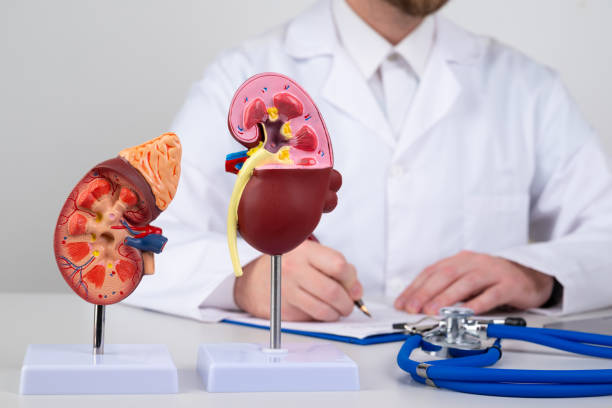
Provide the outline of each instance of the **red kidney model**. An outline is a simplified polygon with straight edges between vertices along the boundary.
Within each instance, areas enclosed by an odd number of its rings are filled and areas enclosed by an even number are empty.
[[[122,150],[117,157],[98,164],[86,174],[72,190],[59,215],[54,236],[54,252],[59,269],[69,286],[86,301],[98,305],[106,305],[116,303],[128,296],[136,287],[144,274],[152,274],[154,270],[153,253],[160,253],[167,240],[162,234],[162,230],[149,224],[167,207],[175,195],[180,175],[181,146],[179,138],[174,133],[167,133],[141,145]]]
[[[333,155],[331,143],[323,118],[309,95],[296,83],[288,77],[275,73],[263,73],[250,78],[237,90],[231,103],[228,118],[229,129],[234,138],[250,150],[229,154],[226,159],[226,170],[238,174],[230,201],[227,220],[227,235],[235,276],[242,276],[242,270],[238,255],[236,243],[237,231],[253,248],[270,255],[280,255],[295,248],[311,235],[318,223],[322,213],[332,211],[337,203],[336,193],[341,185],[341,176],[333,167]]]

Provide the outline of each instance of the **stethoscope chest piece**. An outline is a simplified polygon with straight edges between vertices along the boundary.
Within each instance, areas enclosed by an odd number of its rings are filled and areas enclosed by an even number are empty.
[[[453,349],[460,350],[484,350],[490,346],[491,341],[487,341],[486,334],[486,326],[480,325],[478,321],[470,319],[474,313],[471,309],[462,307],[447,307],[440,310],[441,318],[437,327],[423,334],[423,342],[432,346],[423,348],[427,353],[441,357],[449,357],[449,350]]]

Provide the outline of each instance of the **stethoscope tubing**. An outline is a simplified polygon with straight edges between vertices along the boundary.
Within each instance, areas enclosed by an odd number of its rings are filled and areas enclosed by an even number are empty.
[[[542,328],[524,327],[490,324],[487,329],[487,335],[492,338],[499,338],[520,340],[538,344],[574,353],[579,354],[603,358],[612,358],[612,336],[553,329]]]
[[[435,386],[462,392],[498,396],[525,397],[574,397],[612,395],[612,369],[594,370],[527,370],[482,368],[492,365],[501,358],[501,337],[527,341],[571,352],[607,358],[612,358],[612,349],[593,345],[598,344],[605,346],[612,345],[612,336],[608,336],[570,331],[509,326],[492,324],[488,326],[487,335],[497,338],[493,346],[480,354],[442,360],[425,362],[430,366],[426,368],[427,379],[417,373],[418,362],[410,359],[411,352],[422,345],[422,337],[418,335],[409,336],[398,354],[397,361],[399,366],[410,374],[415,381],[425,384],[428,378]],[[575,343],[582,341],[592,344]]]

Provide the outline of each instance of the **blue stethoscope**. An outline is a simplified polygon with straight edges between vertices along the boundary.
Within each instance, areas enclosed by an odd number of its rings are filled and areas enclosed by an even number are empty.
[[[586,370],[529,370],[482,368],[492,365],[502,358],[501,339],[512,339],[530,342],[578,354],[612,359],[612,336],[554,329],[527,327],[523,318],[508,318],[504,320],[478,320],[471,317],[473,313],[470,309],[453,307],[441,309],[442,320],[427,318],[412,325],[401,323],[395,324],[393,328],[405,330],[409,336],[399,351],[397,358],[398,365],[412,376],[415,381],[435,387],[475,394],[516,397],[576,397],[612,395],[612,369]],[[420,347],[425,351],[438,356],[453,358],[423,362],[414,361],[410,358],[413,351]]]

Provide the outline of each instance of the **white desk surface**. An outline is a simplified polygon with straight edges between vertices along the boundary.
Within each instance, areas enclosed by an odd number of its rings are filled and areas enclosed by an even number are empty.
[[[478,396],[427,387],[415,382],[397,366],[395,359],[400,346],[399,342],[367,346],[334,343],[358,363],[360,372],[361,392],[211,394],[205,392],[195,371],[197,346],[204,342],[248,342],[267,343],[268,331],[227,324],[208,324],[115,304],[106,309],[106,343],[161,343],[167,345],[179,371],[179,393],[175,395],[22,396],[18,394],[20,370],[27,345],[31,343],[91,343],[93,307],[73,294],[16,294],[0,293],[0,407],[88,408],[103,407],[196,407],[251,408],[260,407],[317,408],[329,406],[335,408],[404,406],[412,408],[433,407],[551,407],[612,407],[612,397],[596,397],[579,399],[531,399]],[[502,368],[563,369],[612,368],[612,362],[607,360],[558,355],[504,351],[503,360],[496,366]],[[316,342],[321,340],[300,336],[283,334],[283,342]]]

